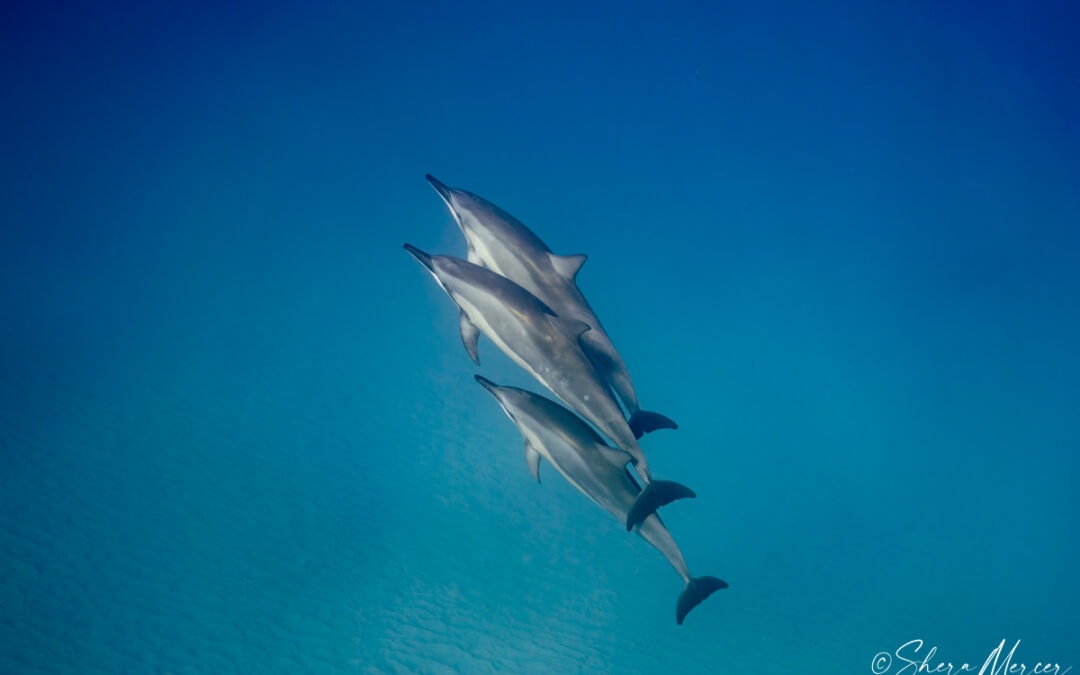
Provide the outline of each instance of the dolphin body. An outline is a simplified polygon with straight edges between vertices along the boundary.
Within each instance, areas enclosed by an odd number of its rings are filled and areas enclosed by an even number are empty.
[[[538,481],[541,456],[554,466],[572,485],[602,508],[621,521],[627,518],[629,512],[637,503],[642,490],[626,469],[629,456],[620,450],[609,447],[591,427],[575,414],[550,399],[516,387],[500,386],[477,374],[476,380],[495,398],[525,439],[526,459],[532,475]],[[684,581],[685,586],[678,599],[676,609],[676,622],[681,625],[688,612],[717,590],[729,587],[725,581],[711,576],[692,577],[677,544],[656,513],[654,505],[638,524],[638,533],[664,556]],[[678,483],[655,480],[645,489],[665,494],[666,504],[675,499],[694,496],[693,492]]]
[[[579,339],[590,327],[579,320],[560,317],[535,296],[514,282],[490,270],[455,257],[428,254],[407,243],[403,247],[426,268],[461,310],[459,324],[462,340],[471,358],[478,363],[478,339],[481,331],[508,356],[566,403],[610,438],[633,459],[637,471],[647,483],[651,482],[651,474],[645,456],[610,389],[601,379],[580,345]]]
[[[586,259],[585,255],[559,256],[554,254],[538,236],[510,214],[482,197],[460,189],[449,187],[428,173],[426,178],[446,204],[466,239],[468,250],[467,261],[486,267],[519,284],[546,304],[559,316],[579,320],[590,326],[591,330],[581,336],[582,347],[602,378],[617,394],[630,416],[629,424],[636,437],[657,429],[678,427],[675,422],[661,414],[642,410],[626,365],[576,284],[576,275]]]

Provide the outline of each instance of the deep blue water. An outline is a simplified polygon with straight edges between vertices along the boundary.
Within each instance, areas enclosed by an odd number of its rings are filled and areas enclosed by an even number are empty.
[[[41,3],[1,10],[0,168],[0,673],[465,672],[869,673],[875,653],[894,652],[890,673],[915,673],[894,651],[915,638],[940,661],[979,666],[1003,639],[1029,670],[1040,660],[1078,668],[1080,468],[1080,49],[1073,40],[1080,15],[1065,3],[564,3],[469,2],[414,4],[359,2],[289,4]],[[457,335],[456,309],[400,244],[463,255],[462,236],[423,176],[427,173],[490,198],[529,224],[557,252],[590,254],[578,281],[628,363],[644,405],[675,417],[682,428],[643,441],[656,474],[691,484],[700,497],[664,510],[693,572],[730,582],[676,627],[673,614],[681,583],[662,557],[546,469],[539,487],[527,473],[519,434],[481,388]],[[479,371],[499,382],[537,387],[484,339]]]

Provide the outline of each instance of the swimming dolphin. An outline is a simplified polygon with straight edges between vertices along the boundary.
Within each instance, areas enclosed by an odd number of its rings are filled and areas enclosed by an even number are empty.
[[[463,190],[449,187],[428,173],[426,178],[446,204],[466,239],[468,248],[468,261],[488,268],[514,281],[535,295],[561,317],[576,319],[592,327],[581,338],[582,346],[603,379],[616,393],[630,415],[629,424],[636,437],[661,428],[678,428],[674,421],[658,413],[641,410],[627,367],[576,284],[576,274],[586,259],[584,255],[560,256],[554,254],[539,237],[509,213],[479,196]]]
[[[516,387],[500,386],[477,374],[475,379],[494,397],[525,439],[526,459],[531,472],[538,481],[541,456],[550,463],[576,488],[617,519],[624,520],[643,492],[625,468],[630,456],[620,450],[609,447],[591,427],[571,411],[547,398]],[[677,545],[655,511],[656,507],[676,499],[695,496],[689,488],[670,481],[654,480],[646,489],[665,496],[666,501],[656,502],[637,527],[639,534],[662,553],[683,580],[685,585],[676,605],[676,622],[681,625],[688,612],[717,590],[729,587],[725,581],[710,576],[692,577]]]
[[[610,389],[602,381],[580,345],[579,337],[590,328],[578,320],[559,317],[546,305],[522,287],[495,272],[455,257],[428,254],[407,243],[405,249],[425,266],[461,310],[459,324],[462,340],[471,358],[478,363],[478,338],[481,331],[506,354],[557,396],[609,437],[633,458],[637,470],[646,482],[651,482],[651,474],[643,453]]]

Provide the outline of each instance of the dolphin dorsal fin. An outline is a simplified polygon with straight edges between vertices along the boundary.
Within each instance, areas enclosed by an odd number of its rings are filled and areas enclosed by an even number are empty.
[[[541,458],[539,451],[527,441],[525,447],[526,455],[526,459],[530,472],[536,481],[540,483],[539,469]]]
[[[469,356],[477,366],[480,364],[478,353],[478,341],[480,332],[476,325],[471,322],[463,309],[459,316],[459,328],[462,342]]]
[[[587,255],[583,254],[569,255],[564,256],[553,254],[549,254],[551,262],[556,272],[561,276],[569,280],[574,281],[576,276],[587,259]]]
[[[560,332],[572,339],[576,340],[580,338],[586,331],[591,330],[591,326],[586,322],[576,319],[555,316],[551,316],[550,320]]]

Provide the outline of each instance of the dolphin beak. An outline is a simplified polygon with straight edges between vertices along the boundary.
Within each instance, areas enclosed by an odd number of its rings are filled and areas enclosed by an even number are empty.
[[[447,205],[448,207],[452,206],[452,189],[440,181],[430,174],[424,176]]]
[[[502,410],[511,420],[516,420],[512,411],[504,397],[512,390],[505,390],[501,387],[490,380],[478,374],[474,376],[477,382],[487,390],[496,400]]]
[[[431,256],[425,252],[408,243],[404,243],[402,247],[407,251],[422,264],[432,273],[435,273]]]
[[[498,385],[484,377],[478,374],[474,376],[477,382],[487,390],[493,395],[498,396]]]

